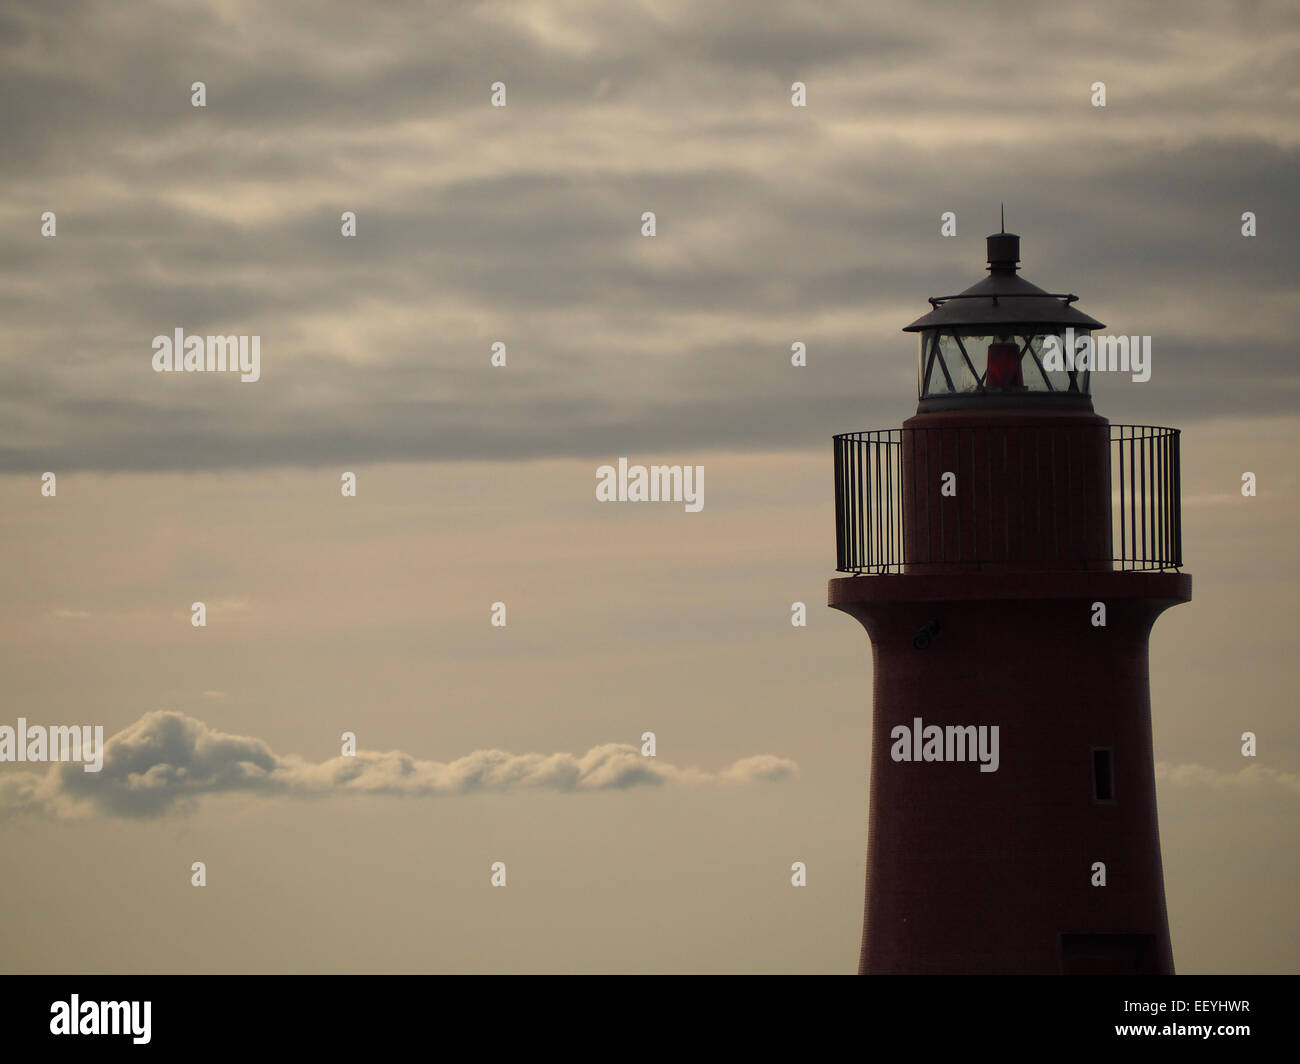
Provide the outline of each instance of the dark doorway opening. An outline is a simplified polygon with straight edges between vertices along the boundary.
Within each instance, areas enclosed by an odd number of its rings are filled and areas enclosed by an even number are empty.
[[[1156,941],[1154,935],[1110,934],[1062,934],[1062,974],[1096,974],[1100,975],[1159,974],[1156,965]]]

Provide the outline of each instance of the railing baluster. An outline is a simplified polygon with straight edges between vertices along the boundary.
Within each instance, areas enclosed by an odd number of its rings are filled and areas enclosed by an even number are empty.
[[[1085,430],[1000,426],[918,427],[836,435],[833,441],[837,569],[843,573],[904,572],[909,564],[985,566],[999,561],[994,539],[999,521],[1003,527],[1003,563],[1061,564],[1089,568],[1104,561],[1089,535],[1080,546],[1074,526],[1076,511],[1090,531],[1090,508],[1108,507],[1107,531],[1112,565],[1118,570],[1154,570],[1182,567],[1180,433],[1176,429],[1129,425],[1110,425],[1105,469],[1091,469]],[[951,529],[938,478],[949,463],[960,476]],[[976,503],[979,477],[985,477],[985,538],[980,537],[981,520]],[[1025,494],[1029,477],[1037,484],[1032,515]],[[993,471],[999,438],[1002,451],[1000,479]],[[1074,470],[1075,450],[1080,451],[1081,475]],[[1076,479],[1081,498],[1073,498]],[[1009,452],[1016,448],[1015,469]],[[1106,484],[1104,498],[1096,494]]]

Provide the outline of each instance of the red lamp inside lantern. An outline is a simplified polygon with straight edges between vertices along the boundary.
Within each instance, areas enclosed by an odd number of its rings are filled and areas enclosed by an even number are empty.
[[[987,347],[987,363],[984,384],[985,388],[1024,388],[1019,344],[999,339]]]

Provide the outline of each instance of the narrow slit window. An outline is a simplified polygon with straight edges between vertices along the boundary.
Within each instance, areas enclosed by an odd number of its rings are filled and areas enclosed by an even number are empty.
[[[1094,798],[1100,801],[1112,801],[1114,797],[1113,788],[1112,755],[1110,749],[1094,749],[1093,754],[1094,782]]]

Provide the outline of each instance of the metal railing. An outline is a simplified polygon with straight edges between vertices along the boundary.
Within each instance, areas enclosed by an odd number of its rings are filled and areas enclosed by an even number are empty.
[[[925,426],[841,434],[834,437],[834,458],[838,572],[861,574],[992,567],[1145,570],[1177,569],[1182,565],[1180,499],[1179,430],[1157,426],[1075,423],[1052,425]]]

